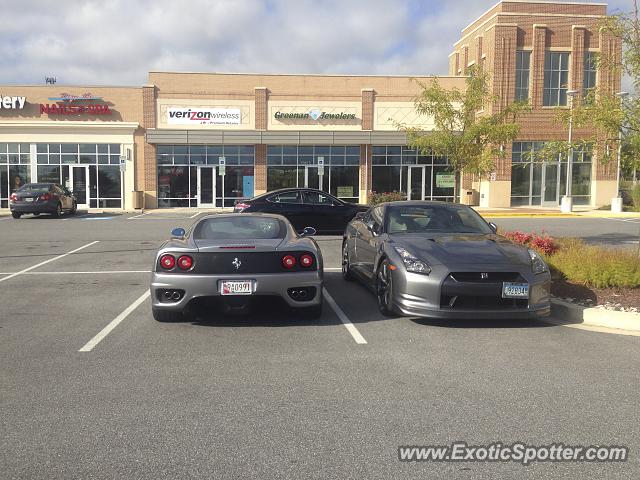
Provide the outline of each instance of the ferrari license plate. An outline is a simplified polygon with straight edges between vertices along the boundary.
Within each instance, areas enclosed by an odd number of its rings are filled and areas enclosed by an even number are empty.
[[[222,281],[221,284],[220,291],[221,295],[252,295],[252,280],[234,280],[232,281]]]
[[[26,198],[24,199],[26,203],[27,202],[33,202],[34,200],[34,199],[30,197],[31,198]]]
[[[503,282],[502,297],[505,298],[529,298],[529,283],[521,283]]]

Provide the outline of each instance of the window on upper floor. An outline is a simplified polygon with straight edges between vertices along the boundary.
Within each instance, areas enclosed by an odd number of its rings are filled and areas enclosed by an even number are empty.
[[[569,68],[569,53],[561,52],[548,52],[545,53],[544,75],[543,102],[543,106],[567,106],[567,101],[568,80]]]
[[[585,52],[584,59],[583,93],[583,97],[587,97],[592,90],[596,87],[597,71],[597,52]]]
[[[515,100],[518,101],[527,101],[529,98],[530,70],[530,61],[531,51],[516,51],[516,67]]]

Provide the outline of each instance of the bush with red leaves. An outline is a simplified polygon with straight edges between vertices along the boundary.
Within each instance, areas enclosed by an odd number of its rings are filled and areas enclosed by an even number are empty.
[[[527,233],[516,231],[511,232],[506,232],[502,233],[503,236],[514,242],[531,248],[546,256],[552,255],[558,251],[559,247],[555,240],[543,232],[542,234],[532,233]]]

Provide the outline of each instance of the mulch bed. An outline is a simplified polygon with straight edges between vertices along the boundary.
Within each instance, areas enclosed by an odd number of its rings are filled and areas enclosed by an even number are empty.
[[[640,308],[640,288],[631,289],[609,288],[600,289],[596,288],[590,288],[580,285],[572,284],[562,280],[553,280],[551,288],[551,293],[555,296],[561,298],[570,298],[577,302],[593,306],[599,305],[603,305],[607,303],[619,305],[626,308],[633,307]]]

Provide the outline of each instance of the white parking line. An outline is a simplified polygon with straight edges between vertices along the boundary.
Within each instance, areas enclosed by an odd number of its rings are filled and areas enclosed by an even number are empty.
[[[199,215],[200,215],[200,212],[199,212],[197,213],[196,213],[193,215],[187,218],[194,218]]]
[[[325,267],[323,270],[327,272],[337,272],[342,270],[342,268],[340,267]]]
[[[611,218],[605,217],[604,220],[621,221],[627,223],[631,223],[636,224],[640,223],[640,219],[636,218],[626,218],[628,219],[620,218]]]
[[[34,269],[54,261],[65,257],[95,244],[100,241],[93,241],[83,246],[63,254],[57,256],[53,258],[46,260],[31,267],[25,269],[18,272],[13,273],[6,277],[1,278],[0,281],[1,282],[8,280],[19,275],[24,274]]]
[[[323,288],[323,292],[324,296],[331,307],[344,325],[347,329],[357,344],[367,344],[367,342],[354,325],[350,321],[346,315],[325,288]]]
[[[82,352],[89,352],[99,343],[119,324],[141,304],[150,296],[150,292],[148,289],[144,294],[135,301],[121,313],[88,342],[80,349],[77,351]]]

